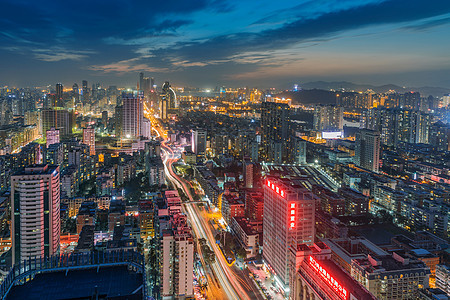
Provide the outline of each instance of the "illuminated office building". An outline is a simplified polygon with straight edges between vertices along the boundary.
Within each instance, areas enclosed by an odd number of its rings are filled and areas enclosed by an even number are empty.
[[[89,146],[90,155],[95,155],[95,129],[93,128],[84,128],[83,131],[83,143]]]
[[[13,263],[17,263],[29,258],[36,257],[48,257],[59,253],[60,245],[60,174],[58,166],[38,165],[32,165],[25,168],[11,176],[11,209],[12,213],[11,218],[12,254]]]
[[[290,117],[289,105],[285,103],[268,102],[264,102],[261,106],[262,145],[264,146],[264,153],[263,160],[276,163],[281,163],[287,160],[289,139],[289,127]]]
[[[196,154],[198,156],[205,156],[206,152],[206,148],[207,134],[206,130],[198,129],[194,129],[196,130],[192,130],[191,142],[192,152]]]
[[[59,129],[51,128],[51,129],[46,131],[46,146],[48,149],[50,145],[55,144],[60,142],[60,133]]]
[[[343,108],[338,106],[330,105],[325,106],[316,106],[314,112],[314,130],[321,132],[325,131],[328,132],[343,132]]]
[[[359,166],[366,169],[370,170],[374,172],[379,172],[380,146],[380,133],[372,130],[365,129],[361,129],[356,133],[355,146],[355,163]]]
[[[269,177],[265,182],[264,187],[264,207],[263,230],[263,256],[264,260],[271,268],[285,287],[289,284],[289,265],[290,247],[296,247],[300,244],[305,244],[310,245],[314,243],[315,231],[315,201],[311,193],[303,187],[299,185],[292,185],[288,179],[277,179]]]
[[[376,300],[375,297],[331,259],[333,253],[322,241],[309,246],[303,244],[291,248],[291,266],[290,289],[289,300],[302,300],[306,299],[315,300],[329,299],[356,300]]]
[[[142,135],[143,117],[143,94],[140,92],[136,93],[132,93],[128,94],[124,93],[122,96],[123,104],[123,138],[138,138]]]

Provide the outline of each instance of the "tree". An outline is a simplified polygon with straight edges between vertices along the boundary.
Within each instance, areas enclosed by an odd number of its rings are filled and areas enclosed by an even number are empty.
[[[247,258],[247,251],[242,247],[237,247],[235,252],[237,257],[244,260],[245,259]]]
[[[185,170],[185,171],[188,177],[191,178],[194,174],[194,170],[190,167]]]

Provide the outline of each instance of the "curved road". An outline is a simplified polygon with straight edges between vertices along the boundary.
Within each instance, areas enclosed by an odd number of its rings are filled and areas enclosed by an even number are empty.
[[[203,215],[196,204],[187,202],[183,204],[183,208],[191,223],[192,228],[197,239],[203,238],[207,241],[207,245],[214,251],[216,260],[213,264],[209,265],[214,273],[214,278],[208,278],[208,296],[212,299],[264,299],[259,291],[248,279],[248,274],[234,267],[232,268],[228,266],[226,261],[219,248],[215,242],[215,238],[205,215]],[[172,164],[179,159],[179,153],[175,153],[170,147],[166,145],[167,141],[166,135],[161,128],[158,121],[153,118],[149,109],[144,105],[146,117],[151,120],[154,125],[153,129],[157,132],[158,136],[165,138],[161,143],[161,147],[164,154],[164,165],[166,178],[187,195],[190,202],[194,202],[188,183],[174,172]],[[203,264],[206,269],[206,265],[201,254],[201,249],[198,250]]]

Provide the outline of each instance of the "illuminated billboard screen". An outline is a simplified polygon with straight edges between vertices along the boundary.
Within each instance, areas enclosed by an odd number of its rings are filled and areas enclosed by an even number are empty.
[[[338,131],[334,132],[322,132],[322,138],[325,139],[338,139],[343,137],[343,135],[341,131]]]

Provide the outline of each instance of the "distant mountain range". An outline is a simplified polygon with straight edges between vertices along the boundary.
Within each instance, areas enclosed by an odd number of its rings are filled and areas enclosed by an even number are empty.
[[[390,90],[394,90],[399,93],[403,93],[411,91],[415,91],[419,92],[423,96],[427,96],[431,95],[435,97],[440,97],[444,95],[450,94],[450,88],[436,87],[403,87],[393,84],[389,84],[378,86],[367,84],[357,84],[349,82],[344,81],[340,82],[334,82],[317,81],[305,83],[300,85],[302,89],[307,90],[313,89],[330,90],[359,91],[365,91],[370,89],[378,93],[382,93],[386,92]]]

